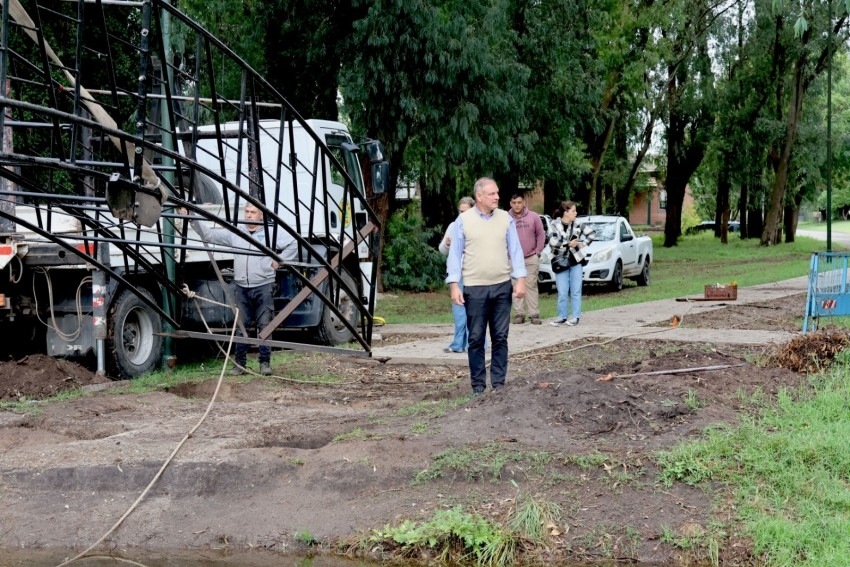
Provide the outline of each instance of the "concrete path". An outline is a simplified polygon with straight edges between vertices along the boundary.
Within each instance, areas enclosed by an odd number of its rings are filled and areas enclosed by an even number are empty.
[[[655,340],[664,340],[735,344],[761,344],[786,342],[797,334],[783,331],[764,331],[729,329],[699,329],[687,327],[687,316],[723,308],[732,301],[703,301],[681,302],[673,298],[587,312],[582,315],[580,326],[574,327],[552,327],[547,319],[539,326],[527,324],[511,326],[509,336],[509,351],[511,355],[557,345],[578,338],[645,338]],[[431,364],[467,366],[467,355],[459,353],[444,353],[443,349],[450,343],[453,333],[453,325],[387,325],[376,329],[376,333],[386,336],[401,334],[441,334],[439,338],[421,340],[380,348],[380,341],[374,341],[373,357],[391,364]],[[738,299],[733,303],[752,303],[804,293],[807,289],[808,278],[804,276],[788,280],[738,289]],[[674,315],[684,318],[684,324],[676,328],[671,326],[657,327],[648,325],[671,321]],[[801,301],[801,318],[805,313],[805,307]]]
[[[850,248],[850,234],[832,231],[831,238],[833,249],[835,251],[835,247],[838,246],[840,251]],[[797,229],[795,234],[799,236],[804,236],[820,240],[826,242],[827,236],[825,232],[809,230]]]

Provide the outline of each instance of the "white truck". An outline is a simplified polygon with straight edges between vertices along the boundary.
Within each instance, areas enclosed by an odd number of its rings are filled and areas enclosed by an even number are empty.
[[[595,240],[590,244],[586,255],[588,262],[583,271],[583,280],[587,283],[606,283],[613,291],[622,290],[624,278],[633,279],[640,286],[649,286],[653,247],[651,238],[645,235],[639,236],[635,234],[627,219],[612,215],[592,215],[594,216],[579,217],[577,221],[591,227],[595,232]]]
[[[202,218],[200,222],[237,224],[243,202],[227,189],[247,174],[244,161],[239,175],[234,147],[225,143],[221,158],[202,151],[216,148],[219,137],[197,139],[198,162],[206,168],[192,170],[201,188],[186,205],[194,212],[185,218],[166,206],[162,218],[174,224],[175,244],[164,243],[161,226],[123,226],[96,207],[85,217],[64,211],[48,211],[41,204],[16,204],[14,232],[0,235],[0,267],[9,274],[0,280],[0,327],[7,336],[45,345],[41,350],[53,356],[85,357],[97,351],[97,326],[106,327],[104,362],[114,375],[135,377],[158,366],[163,355],[165,315],[173,318],[180,333],[226,328],[234,322],[231,309],[192,302],[182,295],[170,300],[163,295],[159,269],[164,267],[163,251],[174,250],[173,280],[190,291],[225,304],[231,303],[227,294],[232,277],[232,251],[206,246],[191,228],[188,218]],[[368,313],[374,280],[372,229],[360,238],[355,234],[373,221],[367,202],[356,146],[343,123],[308,120],[305,126],[298,124],[281,128],[280,123],[265,122],[260,147],[270,165],[279,140],[285,140],[285,156],[300,156],[312,163],[318,151],[307,125],[333,152],[354,182],[356,195],[346,195],[345,181],[326,156],[316,172],[295,166],[292,177],[303,182],[305,196],[296,198],[293,183],[265,192],[265,211],[278,218],[267,229],[292,231],[300,237],[300,258],[278,271],[275,303],[278,314],[291,305],[291,310],[275,330],[277,338],[286,337],[285,330],[296,330],[293,341],[337,346],[354,340],[363,315]],[[310,280],[323,268],[317,258],[332,259],[347,243],[356,244],[338,265],[340,285],[331,285],[332,277],[317,283],[317,291],[295,305],[291,302],[305,290],[304,279]],[[222,124],[223,140],[238,140],[236,123]],[[225,183],[211,175],[219,162],[224,164]],[[95,261],[109,274],[97,283],[95,273],[101,273]],[[91,227],[113,236],[92,237]],[[49,215],[50,232],[43,231]],[[332,300],[335,310],[320,299]],[[94,306],[104,308],[99,316]],[[105,244],[97,252],[95,243]],[[68,246],[82,253],[76,256]]]
[[[640,286],[650,285],[650,269],[652,261],[653,247],[651,238],[645,235],[639,236],[635,234],[627,219],[614,215],[593,215],[577,217],[576,222],[587,226],[595,232],[595,237],[586,250],[585,258],[587,262],[583,269],[583,279],[584,283],[604,284],[614,291],[620,291],[626,278],[632,279]],[[538,281],[554,282],[555,276],[551,269],[551,259],[549,255],[541,255],[541,276]]]
[[[278,270],[273,323],[241,342],[313,350],[340,350],[336,345],[355,343],[369,356],[379,224],[368,200],[386,189],[388,167],[381,144],[373,139],[355,143],[346,125],[336,121],[303,119],[283,98],[237,56],[167,2],[98,4],[96,10],[130,10],[138,13],[130,18],[92,18],[94,28],[70,35],[79,43],[65,50],[81,58],[66,64],[47,43],[30,34],[32,20],[21,8],[4,21],[3,37],[12,37],[13,67],[0,57],[0,74],[13,84],[0,99],[0,330],[5,338],[0,348],[15,356],[31,351],[57,356],[96,357],[98,371],[130,378],[175,360],[172,341],[180,337],[224,341],[234,319],[230,296],[233,250],[209,247],[192,231],[190,218],[238,232],[242,208],[249,201],[264,212],[269,233],[285,231],[298,241],[298,258]],[[155,71],[150,40],[161,32],[156,25],[166,16],[181,24],[187,45],[198,45],[192,65]],[[104,50],[99,25],[113,26],[111,37],[126,37],[125,21],[139,22],[138,51],[127,43]],[[278,251],[257,246],[249,253],[274,257],[282,264]],[[77,71],[66,72],[58,90],[53,66]],[[140,70],[126,69],[127,61],[140,62]],[[43,26],[61,26],[61,19],[47,20]],[[38,96],[39,89],[63,96]]]

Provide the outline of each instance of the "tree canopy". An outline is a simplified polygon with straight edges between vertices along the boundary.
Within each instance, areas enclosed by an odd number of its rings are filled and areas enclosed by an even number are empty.
[[[801,207],[824,209],[826,71],[834,54],[836,75],[845,74],[850,0],[835,3],[831,20],[825,2],[810,0],[795,3],[779,0],[589,0],[581,3],[570,0],[327,0],[215,1],[180,0],[180,6],[226,40],[307,116],[349,120],[354,132],[383,140],[391,161],[391,179],[417,182],[422,190],[422,212],[430,226],[443,225],[451,219],[458,197],[468,193],[476,176],[496,177],[504,193],[543,185],[547,209],[565,197],[579,202],[584,211],[626,214],[636,191],[647,189],[636,182],[643,161],[651,155],[668,197],[665,246],[674,246],[679,238],[685,193],[693,186],[714,208],[698,212],[724,223],[735,217],[742,222],[741,237],[758,237],[766,245],[790,238]],[[833,128],[833,177],[841,182],[850,176],[845,128]],[[835,83],[834,122],[847,123],[847,81]],[[834,210],[847,210],[843,183],[836,184]],[[386,216],[398,208],[392,191],[378,205]]]

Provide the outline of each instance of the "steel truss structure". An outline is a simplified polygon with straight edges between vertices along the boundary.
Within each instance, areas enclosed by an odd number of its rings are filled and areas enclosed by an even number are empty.
[[[268,243],[282,230],[299,242],[298,259],[285,266],[298,282],[289,303],[259,336],[279,346],[370,354],[377,265],[363,258],[376,258],[379,223],[369,205],[363,180],[337,148],[332,148],[274,87],[213,35],[165,1],[73,0],[4,0],[0,44],[0,160],[0,245],[12,246],[20,262],[9,262],[10,280],[32,262],[60,267],[85,265],[120,289],[148,291],[137,296],[162,317],[167,335],[225,339],[217,331],[194,332],[185,325],[183,286],[191,255],[206,254],[219,277],[235,250],[209,247],[186,228],[191,218],[241,234],[238,212],[248,202],[263,211]],[[305,341],[272,341],[272,335],[299,304],[319,300],[359,347],[324,347]],[[306,131],[315,149],[309,156],[293,151],[295,131]],[[279,251],[259,245],[255,252],[282,261]],[[94,301],[94,320],[105,317]]]

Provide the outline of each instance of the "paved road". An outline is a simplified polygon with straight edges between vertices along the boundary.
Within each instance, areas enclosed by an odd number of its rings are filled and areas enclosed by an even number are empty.
[[[687,316],[725,307],[729,302],[700,301],[682,302],[672,298],[644,303],[587,312],[582,315],[581,324],[576,327],[551,327],[546,320],[540,327],[527,324],[511,326],[509,337],[509,352],[514,354],[557,345],[576,338],[589,338],[644,337],[648,339],[734,344],[761,344],[786,342],[797,334],[781,331],[689,329],[686,324]],[[387,325],[375,331],[386,336],[397,334],[442,334],[439,338],[415,341],[392,346],[380,347],[380,341],[374,341],[373,357],[388,363],[439,364],[467,365],[466,354],[443,353],[443,349],[450,343],[453,332],[453,325]],[[804,276],[788,280],[738,289],[737,303],[751,303],[805,293],[807,288],[808,278]],[[648,326],[655,323],[671,321],[674,315],[684,317],[685,324],[677,328]],[[805,302],[801,298],[800,311],[801,318],[805,313]]]
[[[835,247],[850,249],[850,234],[832,231],[831,238],[833,246],[833,251],[835,251]],[[825,230],[824,232],[798,229],[795,234],[799,236],[804,236],[821,240],[825,242],[827,237]]]

